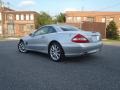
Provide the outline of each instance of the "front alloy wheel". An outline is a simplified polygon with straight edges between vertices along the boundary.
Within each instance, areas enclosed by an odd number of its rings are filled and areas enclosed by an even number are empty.
[[[27,51],[25,47],[25,45],[23,41],[20,41],[18,45],[18,50],[23,53],[26,53]]]
[[[57,62],[62,60],[64,56],[63,50],[59,44],[57,43],[55,43],[51,45],[49,49],[49,55],[52,60]]]

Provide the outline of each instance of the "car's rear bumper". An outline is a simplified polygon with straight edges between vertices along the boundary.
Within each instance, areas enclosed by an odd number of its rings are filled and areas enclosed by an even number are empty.
[[[93,53],[95,53],[101,50],[102,45],[103,46],[102,42],[98,42],[94,43],[83,43],[77,44],[79,43],[65,45],[63,47],[65,54],[65,56],[76,56],[85,54],[90,53],[88,54]]]

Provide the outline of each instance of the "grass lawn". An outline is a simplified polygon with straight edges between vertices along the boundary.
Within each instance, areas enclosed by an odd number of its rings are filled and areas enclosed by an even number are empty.
[[[120,40],[113,40],[107,39],[102,41],[104,42],[102,43],[109,45],[120,45]]]
[[[6,38],[0,37],[0,41],[4,41],[11,40],[18,40],[21,39],[17,37],[15,38],[16,37],[12,38],[10,37]]]
[[[0,36],[0,41],[4,41],[6,39],[1,37]]]

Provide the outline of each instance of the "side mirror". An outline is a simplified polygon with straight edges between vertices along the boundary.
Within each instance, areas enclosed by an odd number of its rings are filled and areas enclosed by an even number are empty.
[[[29,36],[33,37],[35,35],[32,33],[30,33]]]

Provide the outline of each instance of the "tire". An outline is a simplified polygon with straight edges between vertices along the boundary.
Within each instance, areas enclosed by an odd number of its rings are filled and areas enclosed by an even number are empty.
[[[58,43],[52,43],[49,47],[49,48],[48,52],[49,56],[53,61],[58,62],[63,60],[65,56],[64,57],[64,52],[60,44]]]
[[[25,45],[23,41],[19,41],[18,46],[18,48],[19,52],[24,53],[28,52],[27,51],[25,47]]]

